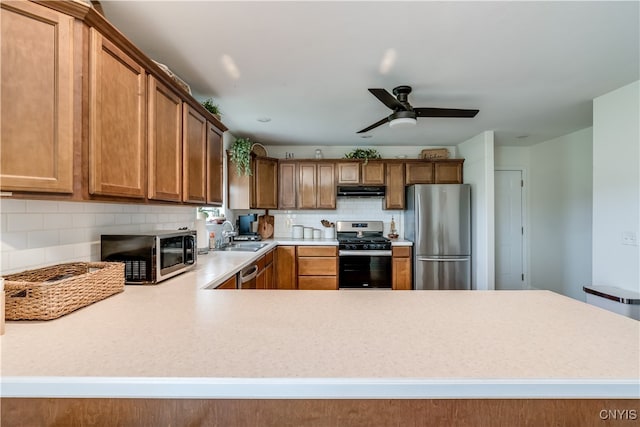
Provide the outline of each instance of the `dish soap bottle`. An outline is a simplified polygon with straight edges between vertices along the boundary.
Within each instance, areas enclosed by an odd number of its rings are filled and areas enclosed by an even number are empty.
[[[391,220],[390,227],[390,233],[389,237],[390,237],[394,238],[398,236],[397,234],[396,225],[393,215]]]

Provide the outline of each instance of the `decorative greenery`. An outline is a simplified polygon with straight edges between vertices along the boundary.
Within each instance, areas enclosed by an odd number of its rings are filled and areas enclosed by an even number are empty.
[[[203,107],[213,114],[217,116],[221,116],[219,105],[215,104],[212,98],[210,98],[202,102]]]
[[[239,138],[235,140],[230,149],[231,158],[230,159],[236,166],[238,175],[252,175],[250,160],[251,160],[252,142],[249,138]]]
[[[380,159],[381,156],[376,149],[365,149],[357,148],[346,154],[345,154],[344,158],[349,159],[363,159],[366,161],[363,163],[367,164],[369,159]]]

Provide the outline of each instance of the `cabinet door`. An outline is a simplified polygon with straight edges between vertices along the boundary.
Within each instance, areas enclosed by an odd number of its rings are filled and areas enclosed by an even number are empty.
[[[411,258],[397,257],[392,258],[392,290],[412,290],[411,275]]]
[[[335,163],[317,163],[317,178],[316,197],[317,201],[316,206],[319,209],[336,209],[336,195],[335,172]]]
[[[404,171],[405,167],[404,163],[388,163],[386,166],[385,182],[386,182],[385,209],[405,209],[405,182]]]
[[[144,68],[137,63],[93,28],[90,28],[89,105],[89,194],[144,198],[146,191],[146,140],[145,136],[146,94],[146,77]]]
[[[207,130],[207,122],[204,116],[191,108],[188,104],[184,104],[183,111],[183,201],[202,204],[206,203],[206,152]]]
[[[275,288],[274,283],[274,266],[272,262],[265,267],[264,275],[265,277],[265,289],[273,289]]]
[[[298,208],[303,209],[314,209],[317,207],[316,192],[316,172],[317,168],[315,163],[306,163],[300,162],[298,165],[298,173],[299,177],[298,186]]]
[[[148,195],[150,199],[182,202],[182,100],[178,95],[153,77],[149,76],[148,91],[149,95],[148,104],[148,164],[149,170]]]
[[[296,184],[297,180],[296,169],[296,162],[280,162],[279,167],[278,185],[279,187],[279,201],[278,205],[280,210],[287,209],[296,209]]]
[[[406,162],[406,185],[417,184],[429,184],[434,183],[433,170],[433,162],[428,162],[421,161],[419,162]]]
[[[362,165],[362,176],[361,183],[367,185],[385,185],[385,163],[376,161],[370,161]]]
[[[216,288],[214,289],[221,289],[219,290],[226,289],[235,289],[237,288],[236,279],[236,275],[234,275],[228,279],[222,284]]]
[[[450,160],[446,161],[439,161],[434,163],[434,167],[435,183],[448,184],[461,184],[463,181],[462,172],[464,160]]]
[[[207,152],[206,165],[207,187],[207,204],[217,206],[222,206],[223,202],[223,156],[222,133],[213,123],[207,122]]]
[[[274,209],[278,207],[278,194],[277,179],[278,169],[277,160],[273,159],[256,157],[254,161],[253,177],[252,198],[253,202],[251,207],[262,209]]]
[[[274,268],[275,280],[277,289],[297,289],[296,260],[296,246],[277,246],[276,253],[274,259]]]
[[[73,115],[74,69],[73,18],[31,2],[2,2],[0,30],[1,63],[0,150],[0,181],[2,190],[71,193],[73,189]]]
[[[338,185],[347,184],[354,184],[356,185],[360,183],[360,162],[341,162],[337,164],[338,172]]]

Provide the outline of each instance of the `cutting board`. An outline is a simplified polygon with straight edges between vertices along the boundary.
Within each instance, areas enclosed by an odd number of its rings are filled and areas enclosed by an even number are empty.
[[[268,239],[272,237],[274,232],[274,216],[268,214],[268,212],[264,215],[260,215],[258,218],[258,232],[263,239]]]

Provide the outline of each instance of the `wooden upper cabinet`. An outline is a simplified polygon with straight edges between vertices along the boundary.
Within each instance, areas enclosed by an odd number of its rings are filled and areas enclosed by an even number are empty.
[[[276,159],[261,157],[255,157],[253,161],[253,184],[251,189],[252,199],[251,208],[270,209],[278,209],[278,164]]]
[[[193,109],[187,104],[183,104],[183,111],[183,201],[193,203],[206,203],[206,157],[207,123],[205,117]]]
[[[368,185],[385,185],[385,163],[381,161],[371,161],[362,164],[361,184]]]
[[[292,161],[281,161],[279,164],[278,184],[279,190],[279,198],[278,205],[279,209],[295,209],[297,206],[297,199],[296,195],[297,187],[296,162]]]
[[[395,162],[393,163],[388,163],[386,166],[385,182],[386,186],[385,205],[385,209],[405,209],[405,163]]]
[[[463,167],[464,159],[450,159],[446,160],[438,161],[434,163],[434,179],[435,183],[448,184],[459,184],[463,183]]]
[[[183,120],[182,113],[182,100],[177,94],[150,75],[148,82],[148,128],[147,132],[148,138],[148,166],[149,170],[148,195],[150,199],[180,202],[182,198],[182,125]]]
[[[277,159],[264,157],[252,157],[251,164],[252,175],[239,175],[235,164],[230,161],[230,155],[228,155],[228,195],[229,199],[228,204],[231,209],[269,209],[278,207],[278,164]]]
[[[217,206],[222,206],[223,202],[223,154],[222,131],[213,124],[208,121],[207,125],[206,172],[207,180],[207,204]]]
[[[360,183],[360,166],[361,162],[338,162],[337,165],[337,185],[356,185]]]
[[[317,182],[316,178],[317,164],[313,162],[305,163],[307,162],[299,162],[298,165],[298,208],[303,209],[315,209],[317,206],[317,200],[316,196]]]
[[[82,46],[74,46],[73,29],[74,19],[70,17],[37,4],[28,2],[2,2],[0,27],[1,53],[0,161],[0,185],[2,190],[73,193],[74,107],[73,101],[74,81],[74,50]]]
[[[417,161],[409,161],[405,163],[406,182],[405,180],[406,185],[417,184],[429,184],[434,183],[433,162]]]
[[[297,162],[298,179],[297,192],[298,197],[297,202],[297,208],[302,209],[335,209],[336,204],[335,165],[333,162]]]
[[[145,69],[93,28],[90,28],[89,77],[90,86],[89,95],[89,193],[95,195],[104,195],[143,198],[146,194],[146,158],[147,150],[145,134],[146,112],[146,76]]]
[[[323,162],[317,164],[317,176],[316,199],[316,207],[319,209],[336,209],[336,195],[335,172],[335,164],[332,162]]]

